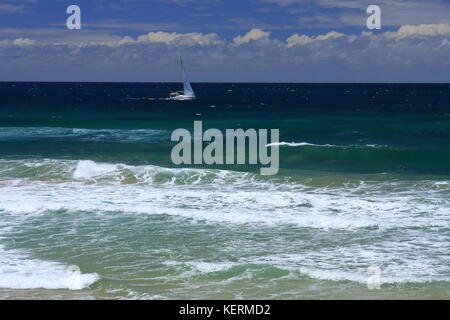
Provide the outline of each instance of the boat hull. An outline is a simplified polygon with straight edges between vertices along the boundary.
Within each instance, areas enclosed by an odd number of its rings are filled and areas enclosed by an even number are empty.
[[[195,100],[196,98],[195,96],[179,95],[178,96],[172,97],[169,99],[174,100],[182,101],[191,100]]]

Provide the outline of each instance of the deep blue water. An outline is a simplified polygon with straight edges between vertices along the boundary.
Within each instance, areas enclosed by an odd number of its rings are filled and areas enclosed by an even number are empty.
[[[395,173],[450,174],[450,85],[444,84],[219,84],[194,84],[198,100],[189,102],[163,101],[171,90],[179,89],[179,84],[166,84],[38,83],[0,83],[0,124],[1,128],[16,127],[7,134],[0,135],[0,156],[32,156],[83,159],[107,159],[111,161],[136,162],[170,166],[170,131],[177,128],[193,129],[193,120],[202,120],[204,129],[217,128],[223,130],[227,128],[279,128],[281,142],[307,143],[321,145],[332,145],[336,147],[321,147],[307,146],[299,148],[285,146],[281,148],[281,167],[287,169],[305,169],[347,172],[373,173],[386,172]],[[167,132],[149,139],[117,138],[105,136],[100,142],[94,135],[91,139],[47,133],[24,138],[20,136],[35,127],[98,129],[153,129]],[[239,170],[253,170],[250,166]]]

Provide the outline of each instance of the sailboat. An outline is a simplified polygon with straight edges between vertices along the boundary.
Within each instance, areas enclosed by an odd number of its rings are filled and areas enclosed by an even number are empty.
[[[180,57],[181,66],[182,70],[183,87],[183,91],[173,92],[170,95],[170,99],[173,100],[192,100],[196,99],[195,93],[194,92],[192,88],[184,66],[182,57]]]

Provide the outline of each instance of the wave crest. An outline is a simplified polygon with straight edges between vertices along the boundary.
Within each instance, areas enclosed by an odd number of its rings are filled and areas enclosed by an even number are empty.
[[[42,260],[29,258],[24,254],[15,250],[6,250],[0,245],[0,288],[17,289],[36,289],[40,288],[47,289],[59,289],[80,290],[88,287],[100,278],[96,273],[90,273],[84,274],[80,272],[78,268],[69,266],[56,262]]]

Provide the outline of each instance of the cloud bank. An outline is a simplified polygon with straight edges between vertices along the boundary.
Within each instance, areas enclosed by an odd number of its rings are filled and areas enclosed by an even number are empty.
[[[24,37],[0,40],[0,80],[82,81],[179,81],[179,68],[176,57],[183,54],[193,81],[268,82],[450,82],[450,24],[403,25],[395,31],[378,33],[364,32],[360,34],[348,34],[332,31],[314,36],[295,33],[285,39],[273,39],[270,32],[256,28],[235,37],[229,42],[215,33],[151,32],[134,37],[103,36],[75,37],[58,37],[55,41],[42,40],[38,37]]]

